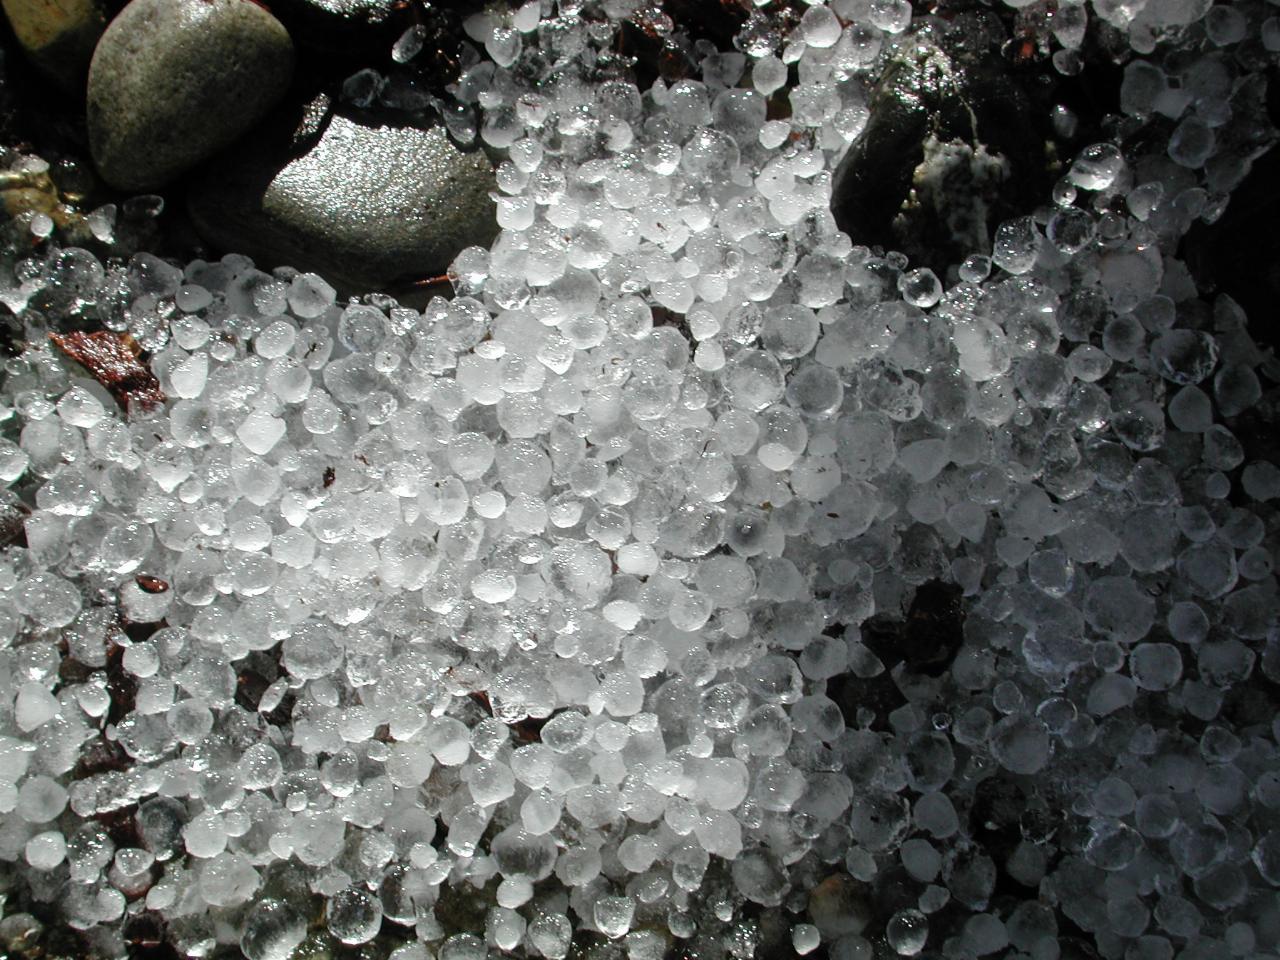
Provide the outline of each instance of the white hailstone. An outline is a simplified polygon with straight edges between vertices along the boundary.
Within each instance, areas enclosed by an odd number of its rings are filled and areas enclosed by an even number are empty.
[[[792,945],[798,955],[806,955],[816,949],[821,944],[821,935],[817,928],[811,924],[801,923],[793,927],[791,933]]]
[[[287,294],[288,308],[300,319],[311,319],[319,316],[334,303],[336,295],[335,290],[319,276],[309,273],[303,273],[294,277],[290,284]]]
[[[471,592],[478,599],[488,603],[497,604],[505,603],[515,595],[517,587],[515,577],[495,571],[487,571],[480,574],[471,581]]]
[[[287,429],[284,421],[261,410],[256,410],[247,417],[236,430],[236,436],[249,451],[260,456],[269,453],[284,435]]]
[[[22,684],[14,703],[14,721],[21,731],[28,733],[49,722],[59,715],[60,707],[58,700],[40,683],[29,682]]]
[[[74,385],[57,403],[56,408],[61,419],[72,426],[88,428],[93,426],[105,417],[105,409],[101,400],[84,388]]]
[[[273,899],[257,900],[250,908],[243,920],[240,937],[240,949],[248,960],[287,960],[306,936],[306,921],[303,915],[288,904]]]
[[[801,19],[799,28],[801,37],[807,45],[818,48],[828,48],[834,45],[840,37],[841,27],[838,19],[832,11],[822,4],[808,7]]]
[[[169,371],[168,376],[170,389],[174,396],[182,398],[198,398],[204,391],[208,380],[209,366],[209,357],[207,353],[200,351],[191,354],[178,361]]]
[[[52,870],[64,861],[67,851],[66,838],[59,831],[46,831],[29,838],[24,849],[24,856],[27,863],[37,870]]]
[[[30,461],[30,457],[20,446],[5,438],[0,438],[0,481],[11,483],[20,477],[25,472]]]
[[[357,887],[349,887],[329,898],[326,911],[329,932],[343,944],[354,945],[368,942],[376,936],[382,922],[383,912],[380,902],[368,891]]]
[[[285,356],[293,347],[297,338],[297,328],[287,320],[281,319],[273,322],[257,334],[254,339],[254,350],[258,355],[268,359],[274,359]]]
[[[18,788],[16,802],[16,813],[26,822],[36,824],[47,823],[58,817],[66,807],[68,799],[68,791],[59,783],[46,775],[36,775],[23,780]]]
[[[616,939],[625,935],[630,929],[635,910],[635,904],[631,897],[605,896],[596,900],[593,909],[593,919],[598,929],[609,938]]]

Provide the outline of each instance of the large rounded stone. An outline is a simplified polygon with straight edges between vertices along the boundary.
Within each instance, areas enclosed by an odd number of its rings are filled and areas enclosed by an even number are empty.
[[[156,188],[237,139],[269,110],[289,86],[293,68],[293,47],[285,28],[256,0],[133,0],[107,28],[94,54],[89,73],[87,115],[91,151],[103,178],[122,190],[143,190]]]
[[[82,85],[95,45],[107,24],[101,0],[2,0],[4,12],[17,39],[36,66],[69,90]]]
[[[213,246],[250,255],[266,270],[283,264],[317,272],[353,292],[386,287],[397,280],[425,277],[443,271],[460,249],[473,244],[487,245],[497,233],[494,204],[489,192],[496,188],[492,164],[483,152],[459,150],[440,125],[429,129],[365,125],[343,115],[332,116],[315,141],[300,155],[289,156],[284,145],[252,140],[214,163],[194,182],[187,206],[198,231]]]

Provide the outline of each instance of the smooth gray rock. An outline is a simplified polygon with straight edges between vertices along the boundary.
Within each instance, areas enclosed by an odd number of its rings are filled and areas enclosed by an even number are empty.
[[[294,48],[285,27],[254,0],[133,0],[110,24],[98,44],[89,70],[87,116],[91,152],[103,178],[122,190],[144,190],[157,188],[239,138],[261,118],[287,89],[293,72]]]
[[[497,233],[495,206],[489,194],[496,188],[492,163],[482,151],[464,152],[449,139],[441,125],[426,129],[366,125],[336,114],[302,155],[290,156],[287,143],[254,142],[252,136],[240,147],[211,164],[192,185],[187,207],[197,230],[213,247],[248,254],[264,269],[285,265],[316,272],[354,293],[386,288],[396,282],[441,274],[459,250],[473,244],[487,245]],[[273,119],[267,126],[287,129]]]

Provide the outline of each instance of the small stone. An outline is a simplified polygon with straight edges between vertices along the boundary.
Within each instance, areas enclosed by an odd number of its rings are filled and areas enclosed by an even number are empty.
[[[368,126],[340,114],[333,116],[317,143],[302,155],[291,158],[279,144],[238,147],[234,155],[209,167],[192,189],[188,207],[198,231],[214,246],[249,254],[264,270],[283,265],[313,271],[354,291],[383,287],[401,278],[417,279],[444,272],[458,251],[473,244],[487,246],[497,231],[493,201],[494,175],[491,163],[482,151],[464,152],[449,139],[443,127]]]
[[[74,90],[83,82],[95,46],[106,25],[106,18],[100,0],[0,0],[15,37],[36,66],[69,90]]]
[[[103,178],[122,190],[142,190],[158,187],[238,138],[266,113],[288,86],[293,72],[293,45],[285,28],[261,5],[250,0],[134,0],[110,24],[97,47],[89,70],[87,116],[91,151]]]

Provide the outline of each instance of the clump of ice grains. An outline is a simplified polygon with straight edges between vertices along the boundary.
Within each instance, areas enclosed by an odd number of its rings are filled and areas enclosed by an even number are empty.
[[[838,233],[827,208],[831,170],[866,123],[865,88],[911,36],[911,8],[899,0],[810,5],[789,38],[748,31],[741,52],[703,52],[701,77],[643,90],[594,69],[631,5],[563,3],[469,24],[491,55],[465,72],[458,95],[483,104],[482,137],[509,154],[499,169],[501,233],[492,248],[461,251],[450,273],[458,295],[411,310],[382,295],[342,304],[318,275],[259,271],[243,256],[177,267],[145,254],[122,266],[54,245],[17,264],[2,299],[27,324],[30,348],[4,365],[6,522],[21,532],[0,557],[4,647],[0,654],[0,855],[100,953],[119,954],[131,917],[158,913],[179,952],[202,957],[235,943],[250,960],[287,960],[302,942],[361,945],[383,932],[397,959],[566,956],[574,937],[602,956],[657,960],[681,939],[700,957],[917,955],[1054,959],[1086,948],[1124,960],[1276,956],[1280,875],[1276,465],[1250,452],[1249,423],[1274,423],[1276,362],[1253,342],[1234,303],[1199,294],[1176,250],[1192,222],[1213,219],[1274,132],[1261,120],[1262,71],[1280,44],[1274,8],[1258,3],[1063,4],[1020,13],[1062,54],[1099,15],[1134,41],[1119,97],[1130,146],[1088,145],[1067,168],[1050,205],[1004,225],[948,282]],[[169,400],[126,418],[106,391],[44,343],[43,330],[68,324],[133,332]],[[964,615],[940,635],[940,670],[878,659],[860,629],[876,613],[901,621],[922,585],[957,583]],[[769,119],[768,96],[790,100],[788,119]]]

